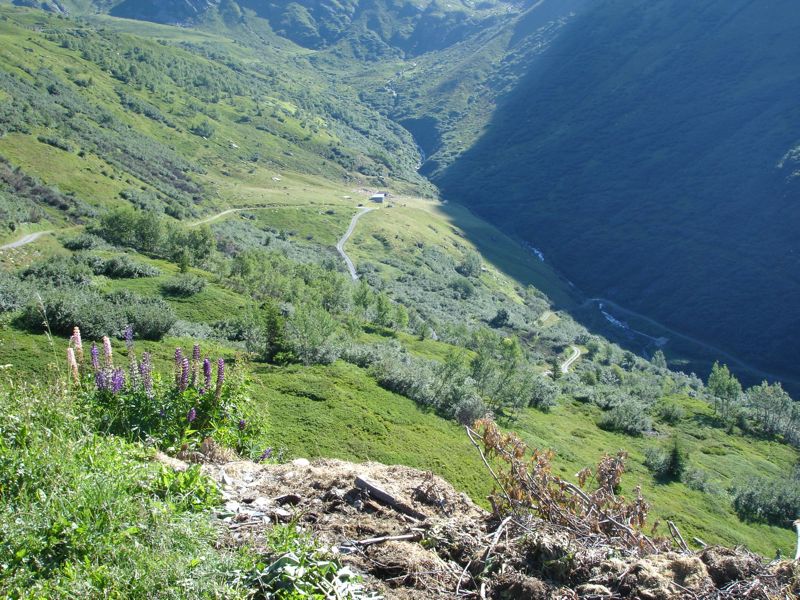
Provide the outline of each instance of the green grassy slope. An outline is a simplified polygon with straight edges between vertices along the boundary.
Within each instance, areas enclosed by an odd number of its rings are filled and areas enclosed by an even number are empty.
[[[697,381],[662,371],[590,334],[557,308],[577,303],[570,286],[513,240],[462,207],[417,197],[429,188],[409,170],[414,146],[378,113],[349,101],[350,95],[328,99],[325,78],[307,69],[306,51],[281,41],[272,51],[291,66],[265,73],[252,50],[217,34],[104,18],[100,27],[65,21],[36,12],[2,9],[0,67],[9,85],[24,92],[4,115],[0,152],[11,164],[67,198],[63,209],[44,202],[35,188],[9,176],[6,185],[23,189],[18,202],[30,202],[44,214],[32,225],[18,210],[19,229],[5,232],[3,241],[40,227],[57,231],[23,248],[0,251],[1,276],[72,254],[85,262],[122,255],[160,269],[160,274],[133,279],[91,275],[71,292],[132,291],[144,297],[161,297],[179,320],[161,341],[137,341],[139,347],[153,352],[158,366],[168,369],[176,344],[188,348],[194,339],[236,363],[251,380],[247,409],[267,424],[261,444],[284,448],[289,456],[324,456],[407,464],[439,473],[481,502],[491,482],[457,424],[378,384],[375,369],[340,360],[323,366],[276,365],[256,360],[236,319],[257,312],[264,302],[275,301],[287,316],[325,291],[343,306],[332,311],[343,345],[397,346],[413,357],[446,362],[457,349],[474,359],[473,331],[491,322],[501,307],[509,319],[492,330],[498,336],[518,336],[530,371],[536,375],[580,346],[585,353],[558,385],[558,403],[549,414],[527,407],[497,412],[503,426],[515,430],[533,444],[557,449],[556,469],[570,477],[605,453],[624,448],[631,454],[623,492],[641,482],[658,518],[673,518],[685,534],[710,542],[745,543],[767,555],[791,550],[794,534],[788,529],[743,521],[732,512],[728,487],[756,474],[780,477],[792,471],[798,452],[788,445],[746,434],[734,423],[727,429],[716,421]],[[64,247],[112,208],[129,204],[172,215],[170,224],[200,230],[203,219],[233,207],[242,208],[207,222],[217,246],[186,270],[205,281],[205,289],[189,297],[168,296],[162,287],[180,268],[161,258],[107,245],[75,253]],[[0,313],[0,363],[3,377],[44,379],[63,372],[64,341],[49,341],[40,328],[20,323],[18,310]],[[333,247],[357,208],[378,185],[393,192],[386,204],[364,216],[346,247],[369,288],[403,304],[424,329],[422,338],[412,324],[390,327],[375,324],[376,308],[361,315],[351,300],[353,288]],[[689,466],[704,473],[711,492],[700,492],[683,483],[658,484],[643,464],[646,448],[666,443],[677,434],[687,450]],[[600,429],[596,423],[605,413],[598,405],[641,394],[655,423],[646,436],[634,437]],[[673,425],[658,416],[660,404],[679,404],[685,413]],[[354,154],[357,167],[323,153],[334,147]],[[464,276],[463,262],[479,250],[478,270]],[[247,257],[263,251],[269,258],[248,272]],[[208,120],[214,131],[210,137],[190,132]],[[119,59],[103,52],[119,46]],[[124,356],[123,344],[115,341],[115,352]]]

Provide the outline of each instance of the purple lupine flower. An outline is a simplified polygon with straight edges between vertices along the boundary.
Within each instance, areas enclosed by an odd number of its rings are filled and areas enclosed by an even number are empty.
[[[111,375],[111,389],[112,393],[117,394],[123,389],[125,382],[125,377],[123,369],[114,369]]]
[[[215,395],[216,400],[219,401],[221,395],[222,389],[224,382],[224,372],[225,368],[224,359],[220,358],[217,363],[217,375]]]
[[[273,451],[273,447],[268,447],[259,457],[256,462],[264,461],[265,460],[269,459],[272,455]]]
[[[186,390],[188,386],[189,380],[190,366],[188,358],[183,358],[181,368],[181,374],[179,384],[179,390],[182,392]]]
[[[153,388],[151,355],[147,352],[143,352],[141,362],[139,365],[139,373],[142,386],[147,396],[151,399],[153,398]]]
[[[108,336],[103,336],[102,341],[103,341],[104,359],[106,367],[113,367],[113,358],[111,342]]]
[[[95,374],[95,379],[96,389],[101,392],[107,390],[109,386],[108,378],[105,372],[101,370],[97,370]]]
[[[183,361],[182,351],[180,347],[176,347],[174,355],[174,367],[175,383],[176,387],[179,387]]]
[[[130,324],[125,327],[124,334],[124,338],[127,350],[131,351],[133,347],[133,339],[134,335],[133,328]]]
[[[92,367],[95,372],[99,371],[100,367],[99,362],[99,350],[96,344],[93,343],[90,351],[91,355],[91,359]]]
[[[238,422],[238,427],[239,431],[243,431],[246,427],[246,422],[244,419],[240,419]]]
[[[196,420],[197,416],[197,412],[195,408],[193,406],[189,411],[187,415],[187,420],[190,424],[191,423]]]
[[[212,370],[210,359],[206,358],[203,362],[204,382],[203,390],[201,394],[205,393],[211,386]]]

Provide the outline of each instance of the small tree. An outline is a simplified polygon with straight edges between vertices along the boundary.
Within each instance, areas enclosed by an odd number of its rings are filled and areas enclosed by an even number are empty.
[[[490,326],[494,328],[499,328],[504,327],[508,325],[510,321],[510,316],[507,310],[503,308],[500,308],[495,315],[489,322]]]
[[[727,366],[715,362],[711,372],[708,378],[707,387],[713,399],[715,413],[719,414],[723,420],[728,420],[732,415],[733,409],[740,399],[742,394],[742,388],[740,383],[730,372]]]
[[[471,277],[476,278],[480,276],[482,269],[482,263],[480,255],[476,252],[470,250],[464,257],[461,263],[456,268],[457,272],[466,277]]]

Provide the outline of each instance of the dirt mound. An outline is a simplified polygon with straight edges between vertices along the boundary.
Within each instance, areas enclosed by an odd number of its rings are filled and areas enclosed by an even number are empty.
[[[375,463],[356,464],[337,460],[298,460],[282,465],[262,465],[244,461],[202,464],[204,472],[221,484],[226,502],[218,516],[226,526],[226,543],[258,542],[274,523],[295,521],[340,555],[341,561],[365,575],[366,586],[388,598],[406,599],[463,598],[511,599],[522,598],[634,598],[646,600],[665,600],[673,598],[770,598],[795,593],[796,570],[794,562],[776,562],[766,565],[759,557],[743,550],[709,547],[699,553],[641,552],[592,539],[583,538],[566,529],[520,513],[500,521],[436,475],[409,468]],[[186,466],[180,460],[161,457],[162,462],[177,470]]]

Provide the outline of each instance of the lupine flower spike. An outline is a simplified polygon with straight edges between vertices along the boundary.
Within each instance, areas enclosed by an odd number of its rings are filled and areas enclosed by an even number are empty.
[[[73,334],[71,338],[71,341],[74,347],[76,358],[78,363],[82,364],[84,359],[81,333],[79,327],[75,326],[73,330]]]
[[[208,391],[211,387],[212,369],[210,360],[207,357],[203,362],[204,384],[204,391]]]
[[[111,376],[111,389],[112,393],[117,394],[123,389],[125,382],[125,377],[123,369],[114,369]]]
[[[217,364],[217,375],[215,397],[218,402],[220,399],[222,390],[224,382],[224,359],[220,358]]]
[[[142,355],[142,359],[139,365],[139,373],[142,386],[148,398],[153,399],[153,389],[152,370],[151,357],[149,353],[145,352]]]
[[[98,372],[100,368],[99,359],[99,350],[96,344],[93,343],[90,351],[91,357],[91,361],[92,367],[95,372]]]
[[[70,346],[67,350],[67,359],[70,371],[71,376],[75,384],[79,384],[79,373],[78,366],[74,349]]]
[[[187,415],[187,420],[190,424],[191,423],[196,420],[197,416],[197,412],[195,408],[193,406],[189,411]]]
[[[113,359],[111,342],[108,336],[104,336],[102,340],[103,344],[105,366],[109,368],[113,367]]]
[[[174,370],[175,382],[176,388],[180,386],[180,381],[183,361],[183,357],[181,347],[176,347],[174,355]]]
[[[190,366],[189,360],[183,357],[181,371],[181,375],[179,383],[179,390],[182,392],[186,390],[189,382]]]
[[[199,344],[195,344],[193,348],[191,368],[191,384],[193,387],[197,387],[199,383],[200,378],[201,358],[201,350]]]

